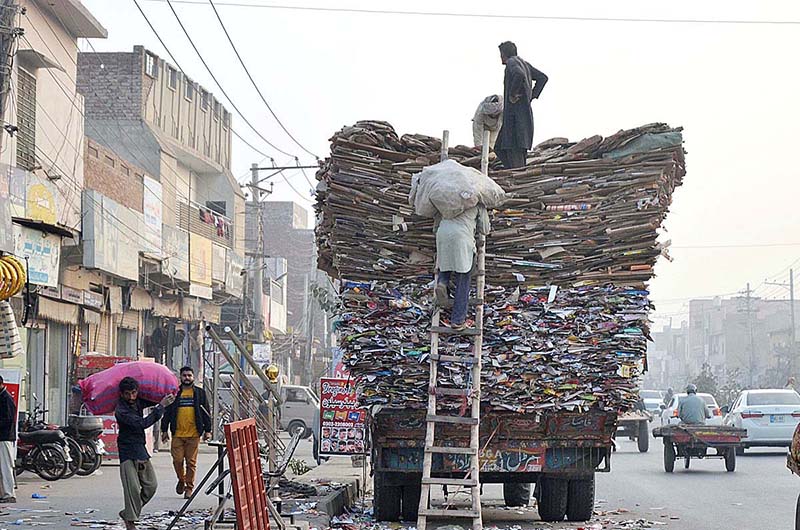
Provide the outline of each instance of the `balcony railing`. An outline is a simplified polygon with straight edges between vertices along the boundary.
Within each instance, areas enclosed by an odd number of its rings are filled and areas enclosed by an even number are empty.
[[[234,246],[234,229],[232,221],[227,217],[217,213],[210,209],[195,203],[191,203],[180,201],[178,203],[178,226],[190,232],[207,238],[218,244],[231,248]]]

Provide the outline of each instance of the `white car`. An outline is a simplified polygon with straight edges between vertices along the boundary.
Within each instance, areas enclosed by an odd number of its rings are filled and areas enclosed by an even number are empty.
[[[685,393],[675,394],[661,413],[661,426],[679,424],[680,420],[678,416],[678,407],[681,399],[685,399],[689,395]],[[710,418],[706,420],[706,425],[723,425],[723,419],[722,413],[715,399],[711,394],[703,393],[698,393],[697,396],[704,400],[710,413]]]
[[[725,424],[748,430],[743,442],[746,448],[758,446],[771,447],[790,447],[794,431],[800,421],[800,396],[796,391],[789,389],[762,389],[742,391],[733,404],[725,419]]]
[[[644,402],[646,410],[655,416],[660,415],[660,406],[663,402],[664,394],[662,391],[654,390],[640,390],[639,394]]]

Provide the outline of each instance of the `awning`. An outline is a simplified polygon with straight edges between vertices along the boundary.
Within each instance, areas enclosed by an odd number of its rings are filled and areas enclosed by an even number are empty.
[[[150,294],[145,289],[137,287],[132,290],[131,297],[130,308],[137,311],[150,310],[153,308],[153,300]]]
[[[67,324],[77,325],[79,322],[79,306],[71,304],[66,304],[42,297],[38,297],[38,316],[41,318]]]
[[[101,322],[101,313],[84,308],[83,311],[84,322],[91,325],[100,326]]]
[[[201,315],[204,320],[209,323],[219,324],[221,319],[221,306],[208,302],[201,302]]]
[[[181,314],[181,304],[179,299],[174,299],[168,300],[161,298],[153,298],[153,315],[172,318],[180,318]]]
[[[122,297],[122,288],[118,286],[108,286],[109,298],[109,307],[111,314],[123,314]]]
[[[195,298],[184,297],[181,301],[181,319],[188,321],[197,321],[201,320],[201,308],[200,301]]]

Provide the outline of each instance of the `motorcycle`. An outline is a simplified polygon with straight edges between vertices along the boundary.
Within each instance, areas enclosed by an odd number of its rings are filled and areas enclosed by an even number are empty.
[[[52,481],[61,479],[68,471],[71,458],[67,449],[66,436],[60,430],[38,429],[33,429],[34,423],[34,415],[28,415],[20,424],[17,446],[17,454],[15,462],[15,473],[18,475],[27,470],[35,473],[45,480]]]
[[[80,476],[87,476],[97,471],[102,463],[103,456],[106,452],[104,443],[100,438],[103,432],[103,423],[102,418],[94,416],[70,415],[67,426],[61,427],[61,431],[74,440],[75,440],[80,449],[82,461],[76,472]]]
[[[42,410],[39,406],[38,401],[34,395],[35,406],[33,411],[25,423],[21,426],[20,431],[32,432],[41,431],[59,431],[63,433],[67,459],[67,471],[59,478],[70,478],[83,468],[83,451],[76,439],[68,435],[60,425],[45,422],[44,417],[48,410]]]

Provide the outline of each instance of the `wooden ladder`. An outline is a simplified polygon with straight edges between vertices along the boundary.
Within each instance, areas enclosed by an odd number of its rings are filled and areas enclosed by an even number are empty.
[[[440,326],[440,307],[434,306],[430,331],[431,340],[429,385],[422,481],[417,526],[417,530],[426,530],[428,517],[443,518],[463,518],[472,520],[472,530],[482,530],[479,470],[480,384],[483,331],[485,272],[485,235],[477,235],[477,273],[476,277],[477,297],[469,303],[475,306],[475,328],[460,330]],[[471,507],[467,509],[432,508],[430,504],[431,485],[452,486],[468,488],[471,494]],[[469,471],[464,478],[439,478],[431,476],[433,454],[452,454],[467,455],[470,460]],[[461,363],[471,367],[471,378],[464,388],[438,388],[438,366],[440,362]],[[441,423],[467,425],[470,429],[470,447],[436,446],[436,425]],[[439,335],[459,335],[472,337],[473,345],[471,355],[439,355]],[[437,413],[437,395],[461,396],[470,401],[470,416],[441,415]],[[489,135],[487,130],[484,136],[481,164],[481,172],[488,174]],[[444,130],[441,160],[447,160],[449,132]]]

